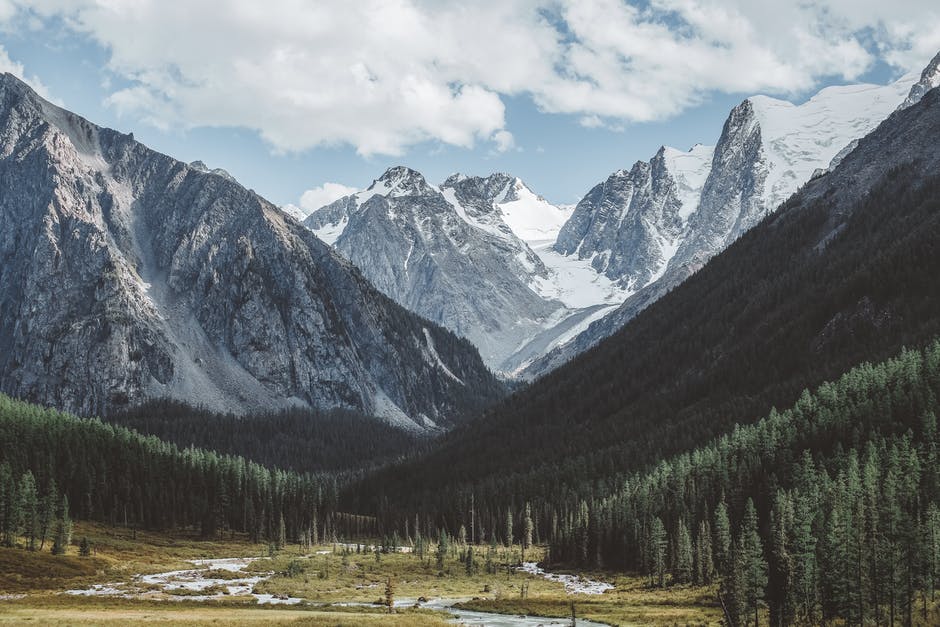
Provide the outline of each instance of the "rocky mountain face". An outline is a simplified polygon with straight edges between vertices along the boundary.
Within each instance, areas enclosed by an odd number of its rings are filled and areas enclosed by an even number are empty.
[[[637,162],[632,169],[616,171],[604,182],[594,187],[578,204],[571,218],[561,230],[554,248],[563,255],[575,255],[582,259],[589,259],[594,270],[620,282],[627,290],[633,292],[658,278],[675,253],[684,230],[686,214],[682,195],[688,188],[695,189],[696,181],[685,175],[679,180],[680,173],[701,172],[711,162],[711,148],[698,146],[687,154],[693,162],[683,171],[675,167],[675,151],[670,151],[671,161],[667,159],[667,150],[664,146],[649,162]]]
[[[404,167],[390,168],[366,190],[339,200],[309,215],[304,224],[358,267],[378,289],[407,308],[441,324],[474,343],[487,363],[498,370],[519,346],[542,329],[553,314],[564,308],[563,303],[543,297],[535,287],[537,280],[547,281],[550,273],[537,255],[509,228],[497,201],[505,201],[515,185],[514,178],[499,174],[487,178],[452,176],[439,188],[428,183],[420,173]]]
[[[0,79],[0,295],[0,389],[8,394],[83,414],[105,413],[152,398],[171,397],[219,411],[245,412],[297,404],[357,409],[409,428],[445,426],[459,414],[499,396],[501,389],[470,343],[409,312],[379,293],[356,269],[280,210],[227,177],[170,159],[115,131],[99,127],[42,99],[8,73]]]
[[[640,162],[628,173],[621,170],[593,189],[578,205],[571,219],[562,230],[555,248],[561,254],[590,259],[594,269],[630,288],[624,303],[575,337],[527,366],[521,376],[532,379],[549,371],[613,333],[643,309],[676,286],[770,213],[806,182],[836,166],[857,147],[858,139],[868,134],[895,109],[916,103],[931,87],[940,84],[940,55],[936,56],[917,82],[912,74],[886,86],[862,85],[827,87],[801,105],[763,96],[749,97],[730,112],[715,148],[697,146],[687,154],[664,147],[648,164]],[[686,162],[677,167],[675,157],[686,154]]]

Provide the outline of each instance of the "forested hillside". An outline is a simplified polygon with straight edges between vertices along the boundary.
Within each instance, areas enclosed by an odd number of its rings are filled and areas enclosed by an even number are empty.
[[[940,94],[934,89],[916,106],[895,114],[858,145],[836,170],[816,180],[679,287],[646,310],[612,338],[505,401],[476,421],[451,432],[425,457],[383,471],[347,492],[348,502],[394,521],[413,511],[427,512],[447,525],[466,517],[472,492],[481,524],[491,528],[530,498],[560,504],[607,495],[619,488],[626,476],[756,419],[774,407],[789,406],[808,388],[837,377],[862,361],[886,359],[904,347],[923,346],[940,332],[940,178],[939,174]]]
[[[312,530],[315,520],[326,520],[335,502],[335,485],[328,479],[277,470],[272,470],[236,456],[224,455],[197,448],[183,448],[93,419],[83,419],[0,396],[0,450],[4,451],[0,472],[0,532],[8,544],[14,536],[34,537],[39,525],[39,501],[51,493],[66,496],[72,518],[151,529],[198,528],[208,538],[224,530],[247,532],[254,541],[279,539],[282,524],[287,538],[295,539]]]
[[[584,568],[609,567],[649,573],[651,585],[682,583],[706,584],[720,578],[725,604],[739,625],[766,600],[773,624],[812,623],[842,617],[852,625],[910,617],[919,599],[926,614],[927,598],[940,583],[940,442],[937,419],[940,390],[940,341],[923,352],[909,351],[878,365],[862,364],[833,383],[822,384],[814,393],[804,392],[792,409],[772,413],[754,425],[740,427],[706,446],[659,463],[653,471],[631,476],[612,496],[546,512],[552,524],[543,534],[551,539],[551,557],[555,561]]]
[[[108,416],[107,421],[183,446],[195,446],[226,454],[239,455],[263,465],[299,472],[361,472],[375,465],[389,462],[414,451],[427,441],[427,437],[398,428],[352,411],[299,408],[272,413],[243,416],[217,413],[170,400],[151,402]]]

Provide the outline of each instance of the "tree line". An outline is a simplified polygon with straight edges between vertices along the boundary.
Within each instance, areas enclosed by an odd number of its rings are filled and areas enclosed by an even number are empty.
[[[185,448],[95,419],[83,419],[0,395],[0,519],[3,525],[3,541],[10,544],[15,536],[25,537],[27,547],[43,542],[44,521],[63,519],[67,513],[79,519],[146,529],[197,528],[204,537],[219,537],[225,532],[246,532],[253,541],[277,540],[281,526],[291,541],[314,535],[345,533],[344,524],[350,519],[335,513],[337,490],[335,479],[328,475],[301,474],[265,467],[241,457],[191,447]]]
[[[675,289],[662,297],[607,340],[433,443],[423,455],[378,470],[342,491],[345,506],[394,522],[414,511],[430,512],[441,525],[450,526],[467,511],[473,493],[481,519],[488,525],[503,518],[507,509],[517,512],[527,500],[556,503],[606,498],[630,475],[728,432],[738,423],[751,423],[774,407],[793,405],[803,390],[833,379],[865,360],[880,361],[898,353],[903,346],[920,347],[940,332],[940,175],[925,176],[914,166],[894,168],[848,209],[839,204],[839,193],[806,199],[799,194]],[[538,523],[545,529],[551,518],[539,507]]]
[[[915,611],[927,618],[928,606],[940,579],[940,434],[936,421],[940,391],[940,341],[923,351],[909,351],[878,365],[863,364],[833,383],[824,384],[812,394],[805,392],[790,410],[774,412],[754,425],[740,427],[709,445],[659,463],[653,470],[630,477],[618,491],[607,498],[553,511],[550,538],[551,560],[581,567],[612,567],[648,573],[650,586],[720,583],[722,602],[733,624],[757,623],[758,610],[766,605],[773,625],[814,624],[841,618],[849,624],[910,622]]]

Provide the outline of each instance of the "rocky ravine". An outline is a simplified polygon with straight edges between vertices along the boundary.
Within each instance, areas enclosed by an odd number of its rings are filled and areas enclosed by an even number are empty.
[[[146,148],[129,136],[94,125],[43,100],[8,73],[0,78],[0,273],[0,388],[5,393],[83,414],[103,413],[153,397],[172,397],[218,410],[242,412],[299,404],[357,409],[415,429],[447,424],[456,415],[498,396],[500,387],[470,343],[409,312],[379,293],[350,265],[293,219],[225,175],[190,166]]]

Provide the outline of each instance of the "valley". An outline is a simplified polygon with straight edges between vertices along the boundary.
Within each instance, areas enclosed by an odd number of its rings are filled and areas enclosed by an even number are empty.
[[[178,3],[0,1],[0,625],[275,625],[428,627],[927,626],[940,624],[940,55],[940,9],[915,1],[887,9],[822,3],[544,2]]]
[[[364,545],[325,544],[306,547],[287,545],[270,557],[267,545],[252,544],[242,535],[217,541],[201,540],[197,534],[140,532],[97,524],[78,523],[74,535],[86,539],[94,549],[90,557],[81,557],[75,552],[60,556],[39,555],[24,561],[20,549],[0,548],[0,624],[17,624],[28,619],[49,624],[118,624],[130,620],[147,620],[165,624],[235,624],[366,625],[376,621],[392,625],[444,625],[456,623],[500,627],[528,627],[570,624],[572,602],[581,626],[608,625],[706,623],[718,618],[711,588],[689,589],[681,602],[647,591],[641,579],[607,572],[602,576],[613,581],[611,589],[595,595],[603,587],[584,585],[557,582],[523,568],[506,568],[521,559],[520,548],[475,546],[480,564],[473,574],[466,573],[466,546],[454,544],[439,561],[436,545],[428,545],[428,554],[380,552],[378,557]],[[394,614],[387,612],[385,590],[388,579],[392,577]],[[540,559],[543,549],[531,547],[527,558]]]

